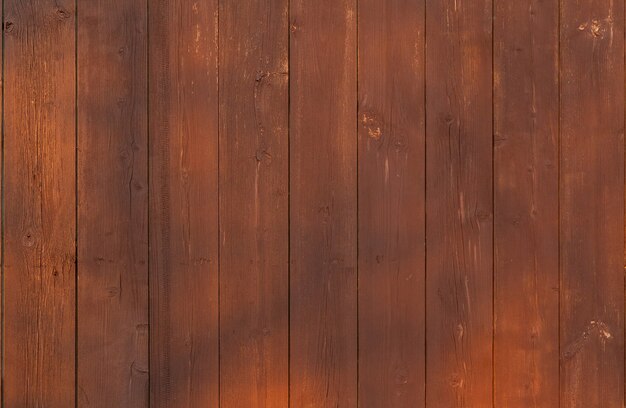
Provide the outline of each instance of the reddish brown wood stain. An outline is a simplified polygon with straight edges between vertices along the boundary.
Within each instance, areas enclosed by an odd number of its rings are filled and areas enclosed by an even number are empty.
[[[624,196],[624,2],[571,0],[153,0],[3,0],[2,136],[2,371],[1,408],[139,407],[404,408],[560,407],[615,408],[624,407]]]
[[[555,407],[559,405],[559,360],[555,357],[559,352],[559,115],[558,1],[536,2],[532,0],[515,2],[495,0],[494,37],[494,211],[496,223],[494,227],[494,346],[495,406]]]

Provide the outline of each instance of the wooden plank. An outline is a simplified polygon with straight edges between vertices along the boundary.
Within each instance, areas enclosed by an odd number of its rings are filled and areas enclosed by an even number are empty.
[[[1,277],[0,288],[1,293],[0,296],[0,377],[4,371],[5,352],[4,345],[5,334],[4,319],[4,249],[5,245],[4,236],[4,214],[0,214],[0,273]],[[5,189],[4,174],[4,125],[0,123],[0,131],[2,139],[2,151],[0,151],[0,206],[4,207],[4,193]],[[0,103],[0,120],[4,121],[4,51],[0,57],[0,63],[2,67],[0,75],[0,92],[2,93]],[[3,381],[0,381],[0,407],[4,407],[3,403],[4,387]],[[4,42],[5,21],[3,21],[3,37],[2,41]]]
[[[218,406],[219,368],[218,329],[218,101],[217,63],[218,59],[217,0],[201,2],[189,0],[180,1],[160,0],[151,3],[149,8],[150,48],[150,85],[150,277],[151,407],[185,407]]]
[[[5,104],[4,129],[5,165],[4,194],[4,250],[5,351],[4,356],[4,407],[39,407],[64,408],[74,405],[75,385],[75,219],[76,201],[75,178],[75,29],[75,2],[40,0],[35,1],[5,0],[4,5]]]
[[[445,0],[427,2],[426,36],[427,188],[426,194],[427,252],[427,329],[427,406],[466,407],[487,407],[492,406],[492,147],[492,0],[471,1]]]
[[[290,162],[291,208],[290,212],[291,262],[291,342],[290,353],[291,407],[355,407],[357,398],[357,285],[356,279],[357,209],[356,155],[357,151],[356,68],[356,0],[310,2],[302,0],[291,0],[291,36],[290,61],[291,65]]]
[[[359,407],[423,407],[425,403],[425,183],[424,34],[425,1],[421,0],[361,0],[359,4],[359,67],[359,236]]]
[[[221,407],[288,407],[288,339],[289,333],[288,306],[288,236],[288,110],[289,104],[288,81],[288,2],[284,0],[258,0],[243,2],[236,0],[221,0],[220,5],[220,295],[220,385]]]
[[[494,354],[495,406],[524,408],[533,406],[554,407],[559,406],[559,341],[558,174],[558,1],[537,2],[532,0],[516,1],[496,0],[494,27],[494,232],[495,248],[494,261],[495,291]]]
[[[561,311],[561,407],[621,407],[624,403],[624,280],[622,259],[624,246],[624,197],[620,192],[624,187],[624,3],[611,0],[585,1],[561,1],[561,25],[560,30],[561,52],[561,159],[560,194]]]
[[[78,407],[148,407],[148,215],[147,142],[147,19],[145,2],[137,0],[81,2],[78,29],[78,254],[79,259],[78,282]]]

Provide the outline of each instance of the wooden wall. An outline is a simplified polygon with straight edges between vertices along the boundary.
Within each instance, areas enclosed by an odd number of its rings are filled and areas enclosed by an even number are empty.
[[[203,408],[432,408],[545,407],[618,408],[624,406],[624,110],[624,0],[3,0],[1,142],[2,408]]]

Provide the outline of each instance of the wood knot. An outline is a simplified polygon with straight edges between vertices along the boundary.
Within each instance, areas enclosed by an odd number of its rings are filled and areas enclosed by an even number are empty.
[[[452,374],[449,378],[449,384],[454,388],[462,388],[464,384],[464,380],[462,376],[460,374],[456,373]]]
[[[61,7],[57,7],[56,12],[57,17],[61,20],[63,20],[67,19],[71,16],[70,12],[65,9]]]
[[[444,121],[446,125],[451,126],[456,122],[455,118],[452,114],[448,113],[443,116],[443,121]]]
[[[13,31],[14,29],[14,23],[10,21],[6,21],[4,25],[4,31],[5,33],[9,33]]]
[[[198,257],[200,258],[195,258],[193,261],[193,265],[197,266],[209,264],[211,263],[211,260],[208,258],[202,257]]]
[[[107,297],[112,298],[116,297],[119,295],[120,291],[119,287],[107,287],[106,290]]]
[[[395,381],[396,385],[401,386],[407,385],[409,383],[408,376],[405,370],[401,369],[397,369],[396,373],[395,374]]]
[[[262,83],[263,81],[271,79],[273,77],[288,77],[288,73],[287,71],[275,72],[264,71],[258,70],[255,77],[255,82],[258,84]]]
[[[29,248],[34,246],[35,242],[35,238],[33,233],[31,230],[27,230],[24,234],[22,238],[22,243],[24,246]]]
[[[149,330],[149,324],[144,323],[142,324],[137,324],[135,329],[137,334],[141,336],[147,334]]]
[[[589,22],[586,22],[579,25],[578,30],[581,31],[586,31],[594,38],[603,38],[605,32],[607,28],[606,26],[611,24],[610,18],[605,20],[606,21],[602,21],[594,19]]]
[[[603,345],[613,337],[607,324],[601,321],[592,320],[583,331],[580,335],[575,338],[567,347],[565,347],[561,355],[561,360],[569,360],[575,357],[588,343],[594,339],[597,339]]]
[[[491,220],[493,216],[491,212],[482,210],[478,210],[477,212],[476,210],[475,216],[477,220],[483,222]]]
[[[265,149],[258,149],[255,153],[255,160],[259,163],[263,162],[264,161],[268,163],[270,162],[272,157],[270,153]]]
[[[397,153],[405,152],[409,149],[408,148],[406,141],[403,137],[397,137],[392,145]]]
[[[330,217],[330,212],[331,214],[330,208],[331,207],[327,205],[323,205],[318,207],[318,212],[324,216],[325,217]]]
[[[135,373],[135,374],[143,376],[148,374],[148,368],[143,365],[141,365],[135,361],[134,360],[131,364],[130,369],[131,367],[131,373]]]
[[[379,140],[382,136],[382,125],[380,121],[373,115],[364,112],[361,116],[361,122],[362,126],[366,129],[369,137],[375,140]]]
[[[141,182],[137,181],[136,181],[132,183],[133,188],[136,192],[140,192],[144,190],[144,186]]]

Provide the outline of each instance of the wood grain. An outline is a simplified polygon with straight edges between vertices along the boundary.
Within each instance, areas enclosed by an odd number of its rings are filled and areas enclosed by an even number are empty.
[[[148,407],[148,171],[147,106],[147,19],[145,2],[117,0],[105,2],[81,2],[78,25],[78,253],[78,362],[77,395],[79,407]]]
[[[357,163],[356,58],[356,2],[352,0],[309,2],[301,0],[291,0],[290,79],[290,143],[291,171],[290,175],[291,207],[290,214],[291,278],[290,354],[291,407],[356,407],[357,391],[357,283],[356,279],[357,201],[356,167]]]
[[[427,406],[464,407],[492,407],[492,174],[492,5],[490,0],[468,2],[447,0],[426,2],[426,109],[427,115],[426,142],[427,168],[426,172],[427,304],[426,340],[427,344],[427,374],[426,384]]]
[[[75,322],[75,135],[75,3],[71,1],[35,1],[7,0],[4,4],[4,158],[4,221],[4,252],[4,407],[38,407],[63,408],[74,406]]]
[[[625,220],[625,3],[612,0],[207,0],[5,0],[3,6],[1,204],[2,324],[0,406],[7,408],[133,407],[176,408],[219,407],[316,408],[525,407],[610,408],[624,406]]]
[[[4,345],[5,335],[5,329],[4,320],[5,316],[4,309],[5,309],[4,302],[4,250],[5,246],[4,233],[4,214],[0,214],[0,273],[1,277],[0,288],[2,292],[0,296],[0,376],[4,373],[5,350]],[[4,207],[4,194],[5,190],[4,173],[4,125],[0,124],[0,129],[2,140],[0,144],[1,148],[0,155],[0,206]],[[0,57],[0,64],[2,64],[2,69],[0,75],[0,91],[1,95],[0,108],[0,120],[4,121],[4,51]],[[0,407],[3,407],[4,383],[0,380]],[[3,33],[3,42],[4,40],[5,20],[2,24]]]
[[[206,2],[161,0],[150,3],[149,22],[150,173],[150,378],[151,406],[160,408],[218,406],[219,369],[218,330],[218,98],[218,18],[218,5],[216,0]]]
[[[530,0],[514,2],[495,0],[494,39],[494,233],[495,251],[494,258],[495,302],[494,343],[495,406],[510,407],[557,407],[559,403],[559,344],[558,171],[559,113],[558,60],[558,1],[540,1]]]
[[[361,0],[359,4],[359,62],[359,143],[359,236],[359,407],[425,407],[425,177],[424,32],[425,3],[421,0]]]
[[[561,67],[560,120],[561,132],[560,215],[561,307],[560,313],[561,363],[561,407],[621,407],[624,403],[624,281],[623,269],[624,231],[624,195],[616,193],[624,188],[624,3],[610,0],[561,2]]]
[[[220,4],[220,290],[220,398],[221,408],[254,407],[288,407],[288,339],[289,333],[288,272],[288,158],[288,114],[289,104],[288,81],[288,4],[286,0],[254,0],[243,2],[236,0],[222,0]]]

